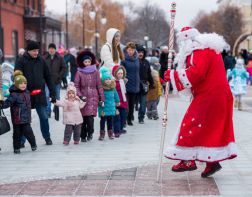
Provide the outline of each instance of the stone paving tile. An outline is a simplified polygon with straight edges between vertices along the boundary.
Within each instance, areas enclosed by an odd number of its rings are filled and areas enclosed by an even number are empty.
[[[37,196],[45,194],[50,187],[54,181],[52,180],[48,180],[50,181],[36,181],[30,182],[23,187],[23,189],[18,192],[17,195],[35,195]]]
[[[160,196],[161,194],[161,184],[158,183],[154,181],[150,180],[144,180],[146,181],[140,180],[142,181],[138,180],[137,180],[135,184],[135,186],[134,190],[133,195],[138,196]]]
[[[52,185],[48,191],[47,191],[45,195],[49,196],[58,195],[64,195],[68,196],[73,194],[77,189],[81,181],[79,180],[56,180],[53,186]]]
[[[104,194],[105,196],[116,195],[132,196],[133,189],[134,185],[134,181],[124,180],[110,180]]]
[[[16,184],[12,184],[0,185],[0,195],[14,195],[24,187],[26,183],[18,183]]]
[[[90,180],[82,182],[75,194],[78,196],[102,196],[104,192],[108,181],[106,180]]]
[[[153,165],[145,166],[132,169],[119,170],[95,173],[84,175],[66,177],[65,179],[44,180],[40,181],[33,181],[24,183],[0,185],[0,195],[15,195],[56,196],[60,195],[65,196],[111,196],[115,195],[122,196],[151,196],[192,195],[203,195],[201,196],[210,195],[218,195],[220,194],[216,184],[213,178],[204,179],[200,178],[200,173],[203,167],[204,166],[199,165],[199,170],[191,172],[173,173],[169,169],[166,163],[163,167],[162,182],[160,183],[156,183],[156,171],[157,166]]]

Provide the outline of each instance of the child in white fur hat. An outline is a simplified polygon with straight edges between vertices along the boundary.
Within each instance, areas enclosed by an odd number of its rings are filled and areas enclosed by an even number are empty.
[[[68,145],[71,139],[72,133],[73,133],[74,144],[79,144],[80,139],[81,127],[83,121],[82,116],[80,110],[82,108],[85,106],[86,102],[83,102],[76,94],[76,89],[73,82],[70,82],[70,83],[67,88],[67,94],[65,99],[61,101],[57,100],[56,105],[62,107],[63,107],[63,124],[65,124],[66,125],[64,135],[64,139],[63,144]]]

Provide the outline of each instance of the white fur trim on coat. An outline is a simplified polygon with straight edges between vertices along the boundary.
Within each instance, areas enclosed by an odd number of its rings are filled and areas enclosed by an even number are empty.
[[[198,30],[194,28],[191,29],[177,33],[177,41],[179,42],[189,39],[191,39],[199,35],[200,34]]]
[[[170,75],[171,82],[173,89],[173,93],[177,93],[178,91],[175,83],[174,74],[174,70],[171,70]]]
[[[226,160],[237,156],[237,147],[235,143],[229,143],[227,146],[215,148],[203,147],[185,147],[173,146],[169,147],[166,149],[164,154],[166,158],[177,160],[194,160],[210,162]]]
[[[180,69],[178,70],[177,70],[179,78],[182,83],[185,89],[186,88],[191,88],[192,86],[190,82],[187,77],[187,75],[185,71],[185,69]]]

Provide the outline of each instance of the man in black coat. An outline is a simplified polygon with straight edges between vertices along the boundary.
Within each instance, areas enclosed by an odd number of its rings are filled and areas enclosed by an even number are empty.
[[[26,52],[24,53],[23,57],[19,58],[16,62],[15,66],[15,70],[21,70],[23,73],[27,80],[27,88],[31,93],[31,104],[33,109],[35,108],[39,117],[40,122],[40,126],[43,138],[45,139],[47,145],[53,145],[50,137],[48,117],[46,110],[47,105],[45,89],[46,83],[50,92],[51,102],[54,103],[56,102],[56,97],[53,85],[51,79],[48,66],[43,58],[39,54],[39,44],[34,41],[29,41]]]
[[[67,69],[66,66],[63,56],[62,58],[58,52],[56,52],[56,46],[54,43],[50,43],[48,46],[48,52],[44,57],[44,58],[46,62],[49,67],[49,71],[51,78],[53,84],[55,89],[56,97],[57,100],[60,100],[60,96],[61,82],[64,76]],[[48,105],[47,108],[47,112],[50,118],[51,112],[51,104],[49,100],[49,92],[47,88],[46,87],[47,95],[47,101]],[[55,107],[54,111],[56,116],[56,109],[58,112],[58,107]]]
[[[71,55],[71,51],[68,51],[67,54],[65,54],[64,58],[67,65],[70,66],[71,80],[73,83],[74,81],[76,72],[77,72],[78,65],[77,64],[75,56],[72,54]]]
[[[149,88],[153,88],[154,84],[154,82],[151,74],[151,70],[149,62],[145,59],[146,53],[146,51],[143,46],[139,45],[137,47],[138,55],[140,66],[139,72],[140,78],[140,91],[138,97],[139,105],[138,115],[138,119],[140,124],[144,124],[144,119],[146,111],[146,107],[147,103],[146,98],[148,91]]]
[[[231,70],[235,67],[236,61],[234,57],[233,58],[232,54],[230,50],[225,57],[224,60],[225,70],[227,71],[228,69],[232,69]]]

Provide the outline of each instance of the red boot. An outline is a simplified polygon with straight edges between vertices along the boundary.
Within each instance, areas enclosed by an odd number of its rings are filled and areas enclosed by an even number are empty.
[[[205,170],[201,173],[201,176],[202,178],[206,178],[212,175],[216,172],[220,170],[222,168],[220,164],[218,163],[220,162],[216,162],[212,163],[206,162],[206,166]]]
[[[192,171],[197,169],[197,167],[195,161],[191,160],[193,161],[182,161],[184,160],[180,161],[181,162],[177,164],[172,167],[172,171],[177,172]]]
[[[105,136],[105,131],[101,130],[100,132],[100,136],[99,136],[98,140],[103,141]]]

